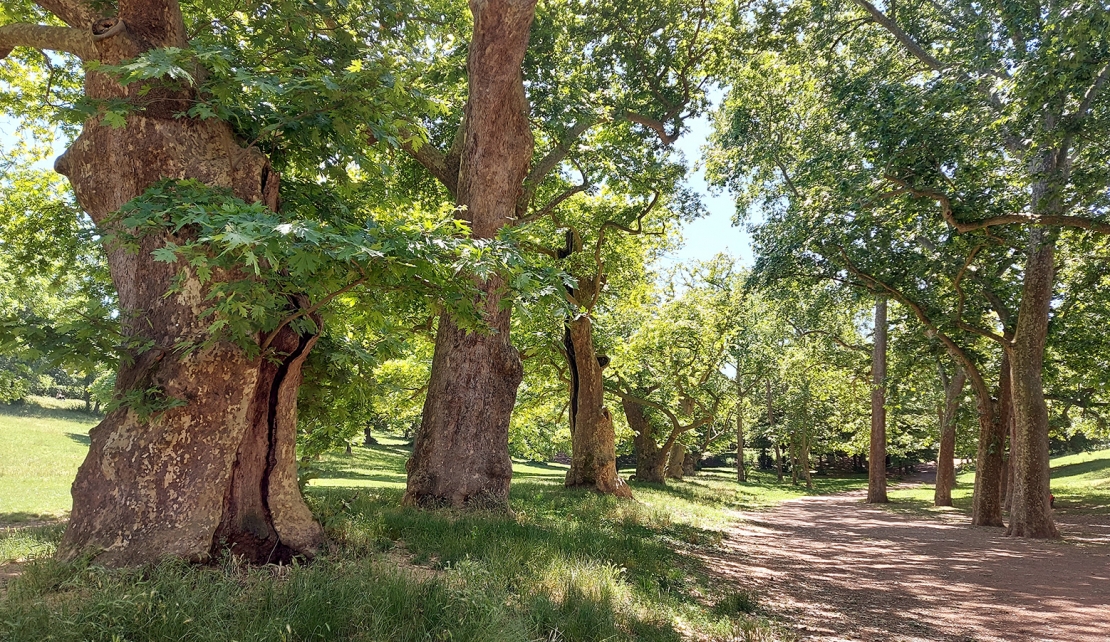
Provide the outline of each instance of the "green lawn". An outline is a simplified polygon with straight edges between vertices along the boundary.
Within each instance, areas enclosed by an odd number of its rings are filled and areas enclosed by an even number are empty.
[[[59,563],[50,557],[62,532],[61,522],[27,525],[28,516],[61,516],[69,509],[68,487],[85,450],[81,439],[94,421],[57,408],[21,408],[2,416],[5,444],[5,507],[0,524],[0,572],[13,561],[22,563],[22,575],[0,590],[0,639],[105,640],[621,640],[777,640],[791,637],[760,611],[758,596],[712,580],[697,553],[718,546],[735,510],[763,508],[805,493],[804,488],[776,482],[773,475],[756,473],[747,484],[737,484],[730,469],[714,469],[665,487],[633,483],[635,502],[562,489],[565,465],[515,461],[511,515],[414,510],[400,506],[408,448],[400,440],[386,438],[376,447],[333,452],[312,463],[307,500],[328,533],[329,544],[314,563],[282,569],[245,569],[227,560],[213,566],[192,567],[174,561],[138,570],[105,570],[83,562]],[[818,478],[815,493],[862,487],[866,480]]]
[[[36,398],[34,403],[12,406],[0,404],[0,520],[1,524],[44,518],[56,518],[68,513],[71,505],[70,486],[89,445],[88,431],[98,420],[74,409],[84,405],[79,402]]]
[[[1053,458],[1050,463],[1052,476],[1051,489],[1056,498],[1056,510],[1058,514],[1110,513],[1110,449],[1094,452]],[[953,491],[953,508],[933,507],[934,485],[926,485],[910,488],[891,488],[888,494],[892,502],[891,509],[930,512],[958,511],[971,513],[974,472],[969,470],[957,475],[957,486]]]

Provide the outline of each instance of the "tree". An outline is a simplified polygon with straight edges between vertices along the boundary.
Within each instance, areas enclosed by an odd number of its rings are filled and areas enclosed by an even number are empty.
[[[101,18],[97,5],[73,0],[18,6],[18,18],[36,21],[0,26],[2,49],[31,46],[77,56],[85,62],[82,133],[54,166],[69,178],[78,202],[108,245],[107,261],[118,296],[122,358],[116,378],[116,406],[91,434],[92,446],[74,485],[74,510],[59,552],[69,557],[90,549],[103,564],[137,564],[168,556],[207,560],[226,547],[248,561],[265,562],[312,554],[322,535],[298,490],[294,450],[297,393],[303,363],[318,338],[322,308],[342,294],[367,286],[439,287],[469,260],[455,265],[458,226],[432,213],[406,223],[367,207],[388,201],[364,186],[351,188],[347,162],[327,170],[340,184],[329,189],[318,181],[322,158],[363,163],[362,170],[373,169],[373,159],[363,153],[367,133],[396,134],[376,122],[351,128],[351,119],[376,117],[402,95],[380,82],[384,72],[380,59],[366,54],[371,37],[355,37],[350,14],[322,16],[265,9],[209,13],[191,6],[192,29],[174,0],[120,2],[116,16]],[[46,112],[37,117],[65,120],[73,111]],[[280,192],[287,207],[279,207],[279,176],[293,177]],[[259,147],[282,159],[279,172]],[[188,31],[199,35],[194,49],[185,41]]]
[[[449,69],[451,52],[431,66],[441,94],[449,97],[446,115],[431,113],[418,117],[430,137],[427,142],[413,139],[406,150],[464,211],[477,237],[491,236],[510,223],[516,228],[555,215],[558,207],[596,182],[622,177],[625,163],[648,165],[665,158],[686,117],[703,109],[705,78],[700,69],[712,50],[706,36],[716,14],[716,3],[673,1],[651,9],[627,0],[599,3],[576,0],[545,6],[537,16],[534,2],[471,2],[474,26],[471,34],[457,33],[458,23],[446,24],[441,33],[469,42],[466,80]],[[509,342],[510,300],[491,306],[492,337],[464,336],[442,322],[424,415],[409,473],[408,503],[465,505],[474,498],[484,505],[506,502],[508,489],[507,434],[517,387],[521,379],[519,359]],[[572,319],[582,385],[573,408],[579,455],[568,484],[594,486],[607,493],[622,488],[610,466],[612,430],[599,395],[596,358],[591,359],[586,316],[576,313]],[[480,153],[465,146],[497,140],[504,155]],[[502,281],[497,277],[484,286],[491,302]],[[562,247],[566,230],[557,230],[557,240],[546,247]],[[481,192],[467,193],[463,187],[481,184]],[[575,287],[589,287],[593,282],[585,279]],[[627,39],[613,38],[612,33],[628,34]],[[475,52],[500,50],[496,56]],[[535,34],[529,46],[529,26]]]
[[[886,432],[886,403],[887,337],[887,299],[883,295],[876,298],[874,321],[874,343],[872,365],[871,404],[871,427],[869,457],[868,503],[887,503],[886,478],[887,437]]]

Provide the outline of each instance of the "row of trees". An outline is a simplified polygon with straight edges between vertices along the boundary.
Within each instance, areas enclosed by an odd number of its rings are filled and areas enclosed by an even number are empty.
[[[323,535],[298,491],[296,444],[320,449],[362,431],[418,420],[404,501],[414,506],[505,507],[511,474],[510,446],[540,454],[565,415],[571,461],[566,485],[629,496],[616,467],[618,429],[631,429],[640,479],[659,482],[676,445],[736,441],[742,479],[745,426],[761,423],[766,442],[808,479],[813,454],[870,450],[872,467],[885,468],[885,448],[906,453],[928,442],[923,431],[940,421],[949,453],[965,376],[977,397],[980,421],[976,523],[1001,523],[1004,439],[1012,410],[1012,534],[1054,535],[1047,504],[1048,411],[1041,381],[1051,313],[1061,320],[1055,252],[1075,252],[1075,320],[1052,361],[1073,384],[1100,374],[1082,340],[1083,320],[1100,318],[1099,238],[1057,229],[1105,231],[1104,100],[1107,55],[1101,6],[994,15],[976,5],[922,3],[889,15],[867,2],[734,5],[725,1],[603,2],[512,0],[338,5],[159,0],[41,0],[4,5],[0,18],[4,106],[33,135],[75,136],[54,168],[69,179],[73,197],[21,187],[13,168],[4,175],[9,191],[26,194],[35,219],[12,233],[3,260],[23,265],[26,281],[49,273],[11,252],[42,258],[71,311],[21,308],[5,323],[6,346],[90,373],[120,353],[113,401],[74,484],[74,510],[60,551],[68,557],[93,548],[105,563],[130,564],[168,555],[205,560],[223,547],[258,563],[312,553]],[[723,258],[659,279],[649,267],[701,205],[683,186],[686,165],[671,148],[686,120],[707,110],[706,89],[727,86],[709,171],[766,219],[756,229],[761,259],[751,279]],[[895,348],[884,387],[885,320],[862,315],[874,296],[895,301]],[[1068,389],[1066,407],[1094,408],[1103,386]],[[47,211],[60,212],[49,235],[38,219]],[[996,390],[986,381],[989,368],[1002,373]],[[870,415],[874,440],[860,437]]]

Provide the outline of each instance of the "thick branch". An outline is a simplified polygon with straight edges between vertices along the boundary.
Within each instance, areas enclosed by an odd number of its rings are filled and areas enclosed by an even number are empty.
[[[908,51],[922,62],[935,71],[941,71],[945,68],[941,62],[930,54],[908,34],[898,26],[896,22],[888,17],[867,0],[855,0],[870,15],[873,20],[881,25],[897,39]]]
[[[417,134],[407,129],[401,129],[399,133],[401,137],[401,148],[423,166],[446,188],[453,197],[457,196],[458,180],[457,167],[453,173],[447,155]]]
[[[5,58],[15,47],[25,47],[42,50],[58,51],[73,54],[84,60],[95,58],[98,54],[93,41],[91,30],[65,27],[58,27],[25,23],[17,23],[0,26],[0,59]]]
[[[540,161],[533,166],[525,181],[525,196],[528,200],[542,182],[566,157],[570,150],[581,136],[597,122],[595,118],[587,118],[573,125],[570,129],[554,148],[549,151]]]
[[[948,196],[938,191],[913,187],[908,181],[888,175],[886,179],[903,187],[904,189],[886,193],[885,196],[907,193],[936,201],[941,207],[942,216],[946,223],[961,233],[982,230],[997,226],[1015,224],[1079,228],[1102,234],[1110,234],[1110,224],[1075,216],[1033,215],[1001,215],[969,222],[961,221],[955,217],[951,202]]]
[[[657,120],[634,112],[628,111],[625,115],[628,120],[641,125],[655,132],[664,145],[670,146],[678,139],[680,134],[677,128],[674,134],[666,132],[665,121]]]
[[[35,4],[50,12],[68,25],[77,29],[88,30],[95,21],[102,17],[89,5],[81,0],[35,0]]]

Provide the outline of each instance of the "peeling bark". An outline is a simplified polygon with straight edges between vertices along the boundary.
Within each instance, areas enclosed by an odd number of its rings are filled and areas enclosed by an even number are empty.
[[[675,443],[670,451],[666,471],[666,478],[682,480],[685,472],[684,463],[686,456],[686,449],[684,445],[680,443]]]
[[[1055,272],[1054,261],[1057,231],[1034,226],[1030,231],[1030,248],[1025,269],[1022,300],[1011,350],[1012,356],[1010,367],[1012,381],[1014,422],[1014,482],[1012,490],[1011,520],[1006,535],[1017,537],[1054,538],[1059,536],[1051,514],[1049,481],[1048,415],[1043,390],[1042,371]]]
[[[512,464],[508,452],[508,427],[523,369],[509,335],[510,309],[501,309],[502,279],[495,277],[479,285],[487,297],[484,315],[494,334],[465,333],[449,318],[441,317],[422,421],[415,438],[414,452],[407,465],[408,481],[403,502],[408,505],[507,507]],[[462,135],[457,187],[458,202],[475,238],[490,239],[514,217],[532,157],[533,141],[521,68],[537,0],[471,0],[474,27],[467,62],[469,92]]]
[[[296,400],[303,362],[315,340],[284,329],[275,342],[277,362],[249,357],[240,347],[224,343],[179,357],[174,346],[205,340],[204,290],[191,274],[181,292],[166,298],[178,266],[152,261],[151,252],[167,242],[184,240],[168,231],[143,237],[137,253],[109,247],[108,263],[119,297],[123,333],[136,343],[151,345],[120,365],[116,391],[155,389],[186,404],[149,417],[127,407],[115,410],[90,432],[91,447],[73,485],[73,512],[58,553],[68,559],[89,551],[99,563],[114,565],[140,564],[171,556],[197,561],[212,559],[226,542],[236,554],[252,562],[280,561],[313,552],[323,536],[298,491],[294,452]],[[86,77],[85,95],[95,99],[121,98],[146,107],[128,116],[124,128],[113,129],[94,116],[54,167],[71,181],[78,201],[104,234],[112,230],[112,214],[160,178],[190,178],[228,189],[244,200],[276,207],[278,178],[261,152],[241,147],[226,123],[175,117],[189,98],[187,90],[157,84],[140,96],[138,86],[121,87],[108,77],[91,71]],[[112,65],[154,47],[184,45],[184,27],[175,1],[121,3],[119,17],[92,24],[99,61]]]
[[[588,487],[603,493],[628,498],[632,497],[631,488],[617,475],[613,421],[609,410],[605,407],[602,371],[593,343],[592,322],[589,316],[584,315],[567,322],[568,355],[572,361],[572,401],[571,405],[572,461],[565,480],[566,487]]]
[[[934,501],[935,506],[952,506],[952,500],[951,493],[956,484],[954,465],[954,453],[956,437],[956,417],[959,407],[960,398],[967,379],[966,373],[962,368],[958,368],[945,390],[945,403],[940,419],[940,442],[938,451]]]

